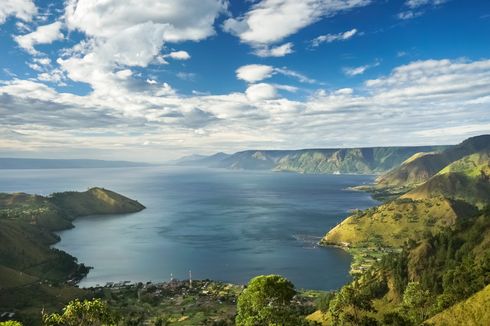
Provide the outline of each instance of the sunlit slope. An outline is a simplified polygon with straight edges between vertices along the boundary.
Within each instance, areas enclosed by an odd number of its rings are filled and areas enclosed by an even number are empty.
[[[490,152],[486,151],[466,156],[450,164],[426,182],[401,197],[404,198],[409,198],[417,200],[431,198],[439,196],[465,201],[482,208],[490,203]]]
[[[456,220],[469,215],[475,211],[472,207],[462,202],[457,202],[441,197],[416,201],[409,199],[398,199],[376,207],[355,213],[347,218],[334,228],[328,232],[321,242],[325,244],[358,247],[400,247],[409,239],[420,240],[429,233],[436,233],[455,224]]]
[[[410,158],[404,162],[398,167],[381,176],[377,180],[377,185],[385,187],[411,187],[423,183],[453,162],[459,160],[465,156],[490,149],[490,135],[483,135],[470,138],[458,145],[451,147],[439,153],[432,153],[418,154]]]
[[[487,285],[484,289],[478,292],[466,300],[459,303],[449,308],[427,320],[426,323],[430,325],[447,326],[458,326],[462,325],[469,326],[485,326],[490,325],[490,285]]]
[[[482,151],[464,157],[444,167],[435,175],[409,192],[397,199],[363,212],[359,211],[349,217],[330,231],[321,242],[325,244],[333,244],[349,246],[389,246],[400,247],[408,239],[417,240],[430,233],[436,233],[447,227],[453,226],[458,218],[463,218],[473,215],[477,207],[481,209],[490,204],[490,156],[488,151]]]

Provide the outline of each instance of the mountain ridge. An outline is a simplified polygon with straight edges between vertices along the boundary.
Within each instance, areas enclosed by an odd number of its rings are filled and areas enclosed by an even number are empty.
[[[377,178],[376,183],[378,187],[412,187],[420,184],[426,181],[451,163],[471,154],[481,151],[490,150],[490,135],[482,135],[469,138],[457,145],[449,147],[443,151],[435,153],[416,154],[419,156],[410,158],[397,167]]]
[[[241,170],[265,170],[317,174],[335,174],[339,173],[352,174],[378,174],[389,170],[400,164],[411,156],[422,151],[442,151],[451,145],[437,145],[435,146],[392,146],[380,147],[320,148],[289,150],[245,150],[217,158],[218,153],[204,158],[189,161],[182,165],[192,165]]]

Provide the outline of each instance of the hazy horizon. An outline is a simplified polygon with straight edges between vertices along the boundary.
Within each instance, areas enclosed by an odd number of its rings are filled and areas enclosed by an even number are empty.
[[[119,158],[113,155],[107,157],[89,156],[66,156],[62,153],[57,154],[60,156],[40,153],[24,153],[12,152],[12,154],[0,152],[0,158],[25,159],[35,159],[58,160],[92,160],[115,161],[122,161],[146,163],[153,164],[174,162],[174,161],[188,157],[195,156],[210,156],[219,153],[224,153],[228,155],[244,151],[292,151],[309,150],[332,149],[359,148],[384,147],[408,147],[431,146],[438,146],[455,145],[460,143],[469,137],[466,137],[452,144],[446,143],[429,143],[419,144],[395,145],[367,146],[356,146],[334,147],[319,147],[311,148],[307,147],[303,148],[245,148],[237,150],[208,152],[193,152],[161,160],[142,160],[137,157]],[[478,134],[470,137],[483,135],[484,134]]]

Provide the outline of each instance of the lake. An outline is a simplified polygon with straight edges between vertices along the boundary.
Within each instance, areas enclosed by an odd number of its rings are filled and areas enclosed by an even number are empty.
[[[110,281],[167,281],[172,277],[186,280],[190,269],[194,279],[211,279],[243,284],[257,274],[281,274],[289,279],[299,288],[330,290],[339,288],[350,280],[349,274],[350,256],[341,249],[319,247],[315,245],[323,235],[348,215],[349,211],[356,208],[363,209],[377,204],[367,193],[346,190],[347,187],[373,182],[373,176],[348,175],[308,175],[262,171],[234,171],[219,169],[164,167],[34,170],[0,170],[0,191],[45,194],[69,190],[83,191],[92,186],[100,186],[120,193],[137,200],[148,207],[139,213],[115,216],[95,216],[80,218],[74,222],[75,228],[60,232],[61,241],[54,246],[78,258],[79,262],[94,267],[79,286],[102,285]]]

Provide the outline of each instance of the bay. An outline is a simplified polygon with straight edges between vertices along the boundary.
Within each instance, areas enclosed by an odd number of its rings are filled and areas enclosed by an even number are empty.
[[[186,279],[190,270],[194,279],[210,279],[242,284],[258,274],[280,274],[290,279],[299,288],[330,290],[339,288],[350,280],[349,274],[350,256],[341,249],[317,247],[317,243],[324,234],[347,216],[351,209],[363,209],[377,204],[367,193],[346,190],[348,187],[373,182],[373,176],[351,175],[309,175],[263,171],[235,171],[219,169],[152,166],[132,168],[34,170],[0,170],[0,192],[23,192],[47,195],[53,192],[72,190],[82,191],[93,186],[104,187],[140,201],[147,208],[139,213],[115,216],[91,216],[74,220],[75,228],[59,232],[62,240],[54,246],[69,253],[86,265],[94,267],[79,286],[86,286],[121,281],[168,281],[170,277]]]

